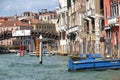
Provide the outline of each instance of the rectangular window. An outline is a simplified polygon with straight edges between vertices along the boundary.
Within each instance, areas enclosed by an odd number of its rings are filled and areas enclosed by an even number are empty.
[[[109,32],[108,35],[109,33],[109,38],[111,38],[111,30],[107,31]]]
[[[41,16],[41,20],[44,20],[42,18]]]
[[[86,28],[87,34],[89,34],[89,21],[87,21]]]
[[[105,7],[106,13],[106,20],[107,18],[107,7]]]
[[[112,18],[113,15],[112,6],[110,6],[110,15]]]
[[[114,16],[118,15],[117,14],[116,4],[115,6],[114,4],[114,9],[115,15]]]
[[[50,20],[49,17],[48,15],[48,20]]]
[[[95,33],[95,20],[93,18],[91,24],[92,22],[92,32]]]
[[[67,8],[71,7],[71,0],[67,0]]]
[[[111,30],[110,29],[106,31],[107,33],[107,38],[111,38]]]
[[[102,19],[101,22],[101,31],[104,30],[104,19]]]
[[[75,24],[76,13],[73,13],[72,16],[72,26],[76,25]]]
[[[108,30],[106,30],[107,35],[106,36],[108,39]]]
[[[0,28],[0,34],[2,32],[2,28]]]
[[[117,12],[119,12],[118,7],[118,3],[116,3],[115,7],[116,11],[116,15],[117,17],[119,13]]]
[[[46,17],[43,18],[46,19]]]
[[[118,3],[112,3],[110,7],[110,13],[111,17],[118,16],[119,14],[119,12]]]
[[[103,0],[100,0],[100,9],[103,9],[104,5],[103,4]]]
[[[62,32],[63,39],[65,39],[66,32],[64,32],[66,31]]]
[[[52,15],[50,16],[51,18],[49,19],[52,19]]]
[[[86,0],[87,3],[89,0]]]
[[[117,2],[117,15],[119,15],[119,4]]]
[[[63,12],[62,14],[62,18],[65,18],[65,14]]]
[[[61,32],[59,34],[60,36],[60,40],[61,38]]]
[[[90,5],[92,9],[95,9],[95,0],[90,0],[92,1]],[[100,1],[101,1],[102,0],[100,0]]]

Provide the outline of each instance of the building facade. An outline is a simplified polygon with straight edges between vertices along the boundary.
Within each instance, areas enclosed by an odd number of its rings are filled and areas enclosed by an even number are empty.
[[[103,12],[104,14],[103,7],[103,0],[86,0],[85,4],[86,6],[86,11],[84,16],[85,22],[85,29],[87,34],[86,41],[86,53],[99,53],[104,54],[104,48],[103,50],[101,49],[100,36],[103,30],[102,26],[103,28]]]
[[[59,49],[60,53],[64,55],[64,54],[68,54],[67,40],[67,33],[66,33],[68,26],[67,20],[68,18],[68,13],[67,4],[67,0],[59,0],[59,8],[57,9],[58,21],[57,20],[58,28],[57,26],[58,30],[57,28],[58,32],[59,36],[60,34],[59,46],[60,48]]]
[[[13,37],[8,39],[4,39],[0,41],[0,45],[3,45],[9,47],[7,48],[12,48],[12,49],[16,48],[19,49],[20,45],[24,45],[24,46],[27,52],[28,51],[34,51],[35,50],[34,41],[30,36],[28,37]],[[33,26],[32,26],[28,24],[20,22],[22,21],[15,20],[11,20],[13,21],[5,21],[1,23],[0,27],[1,33],[12,31],[23,30],[33,30]],[[6,37],[6,35],[2,35],[5,37]]]
[[[57,19],[58,19],[57,15],[56,10],[52,11],[48,11],[47,9],[41,9],[41,11],[40,9],[38,13],[39,19],[40,20],[45,21],[49,23],[54,23],[57,28]]]
[[[104,0],[104,18],[106,35],[105,38],[106,43],[105,44],[106,51],[106,55],[110,55],[112,57],[120,57],[120,15],[119,17],[120,13],[120,0]]]
[[[84,24],[83,15],[85,11],[85,0],[67,0],[68,15],[68,27],[67,34],[69,49],[69,53],[76,54],[84,53],[84,49],[83,51],[84,47],[84,43],[83,45],[84,42],[83,41],[85,36],[86,36],[84,32]]]

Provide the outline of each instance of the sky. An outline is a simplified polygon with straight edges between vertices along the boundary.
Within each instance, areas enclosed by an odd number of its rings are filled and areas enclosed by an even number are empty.
[[[33,12],[37,12],[42,9],[55,10],[56,7],[58,7],[58,0],[0,0],[0,16],[12,16],[17,14],[18,15],[19,15],[24,12],[28,11]]]

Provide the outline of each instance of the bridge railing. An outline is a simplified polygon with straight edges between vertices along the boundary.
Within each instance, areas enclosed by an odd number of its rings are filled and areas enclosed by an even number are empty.
[[[38,37],[41,35],[44,37],[42,38],[50,38],[58,40],[59,38],[58,34],[54,32],[42,31],[35,30],[31,30],[31,35],[29,36]],[[12,36],[12,31],[3,31],[5,32],[1,32],[0,35],[0,40],[1,40],[12,38],[16,36]],[[21,37],[20,35],[19,37]]]

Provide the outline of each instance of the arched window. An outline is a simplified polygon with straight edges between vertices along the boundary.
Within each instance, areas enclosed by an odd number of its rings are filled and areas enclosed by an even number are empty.
[[[115,43],[117,50],[118,48],[118,32],[116,32],[115,35]]]

